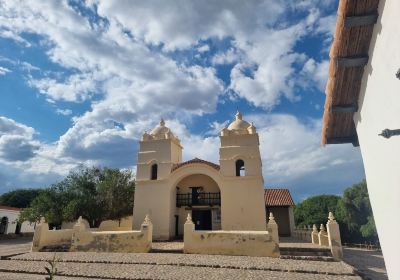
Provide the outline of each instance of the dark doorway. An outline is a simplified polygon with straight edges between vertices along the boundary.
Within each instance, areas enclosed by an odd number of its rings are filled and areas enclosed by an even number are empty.
[[[0,234],[6,234],[7,232],[8,223],[8,219],[7,217],[3,217],[1,220],[0,225]]]
[[[21,223],[17,223],[16,226],[15,234],[20,234],[21,232]]]
[[[177,215],[175,215],[175,237],[177,238],[179,235],[179,229],[178,231],[179,225],[179,216]]]
[[[158,174],[157,175],[158,171],[158,166],[157,164],[153,164],[151,167],[151,180],[157,180]]]
[[[195,230],[210,230],[212,229],[211,216],[211,210],[192,210],[192,218],[193,222],[195,225]]]

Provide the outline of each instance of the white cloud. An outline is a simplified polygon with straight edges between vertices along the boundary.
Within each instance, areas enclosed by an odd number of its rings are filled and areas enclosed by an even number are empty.
[[[239,51],[235,48],[231,47],[226,51],[222,53],[218,53],[212,57],[212,64],[215,65],[228,64],[232,64],[237,62],[240,60],[240,56]]]
[[[10,72],[11,72],[11,70],[7,68],[3,67],[0,66],[0,75],[4,75]]]
[[[48,78],[38,79],[29,78],[28,84],[33,87],[37,88],[41,94],[45,95],[51,100],[56,101],[60,100],[69,101],[81,102],[86,100],[90,98],[92,93],[96,91],[96,80],[94,76],[89,73],[79,74],[69,76],[66,80],[62,82],[58,82],[57,80]]]
[[[312,88],[313,87],[323,92],[325,88],[326,83],[328,76],[329,66],[329,62],[330,61],[326,60],[319,62],[315,61],[314,59],[310,58],[305,63],[303,67],[301,72],[301,76],[303,79],[303,86],[306,87]]]
[[[185,126],[193,116],[214,113],[221,96],[227,91],[214,68],[175,60],[174,51],[186,50],[211,53],[209,44],[202,40],[210,40],[213,52],[217,47],[216,54],[210,59],[211,65],[233,64],[229,89],[255,106],[270,110],[284,98],[295,101],[301,98],[294,93],[297,86],[307,87],[324,84],[327,62],[308,57],[294,50],[297,43],[308,34],[318,33],[327,34],[331,28],[333,17],[322,17],[315,7],[316,1],[259,1],[255,2],[237,1],[190,2],[140,1],[132,5],[132,1],[87,1],[86,4],[103,18],[92,21],[69,6],[66,1],[59,3],[48,1],[0,1],[0,31],[19,43],[24,39],[21,34],[30,33],[38,35],[49,59],[65,70],[60,76],[50,72],[40,77],[41,71],[29,79],[29,83],[51,102],[73,102],[92,101],[90,110],[73,118],[73,125],[54,143],[42,144],[30,154],[26,143],[34,144],[34,129],[26,126],[21,132],[6,136],[3,141],[4,146],[14,143],[25,157],[25,161],[0,163],[14,172],[25,170],[23,174],[49,174],[49,178],[56,178],[80,163],[125,167],[130,167],[135,164],[137,141],[144,131],[153,127],[160,116],[170,119],[171,126],[185,145],[185,158],[199,157],[218,162],[218,131],[224,124],[212,123],[205,139],[199,135],[190,135]],[[281,183],[305,177],[316,177],[317,171],[323,172],[330,168],[330,156],[336,169],[359,164],[347,161],[341,164],[337,159],[346,148],[320,148],[317,119],[304,123],[289,115],[254,116],[262,138],[269,140],[261,145],[265,161],[264,172],[267,182]],[[293,23],[285,21],[285,10],[308,9],[308,17]],[[231,42],[218,50],[218,44],[225,40]],[[69,110],[57,109],[58,114],[71,114]],[[21,63],[28,71],[40,70]],[[332,1],[321,1],[323,7],[331,5]],[[14,130],[23,125],[16,123]]]
[[[2,159],[8,161],[25,161],[35,156],[35,152],[39,149],[39,143],[33,140],[34,129],[32,128],[16,122],[14,120],[10,119],[0,116],[0,160]]]
[[[26,47],[30,47],[31,45],[29,42],[16,33],[10,30],[0,30],[0,37],[8,39],[11,39],[26,46]]]
[[[209,45],[205,44],[206,45],[203,45],[197,48],[197,51],[201,53],[208,52],[210,49]]]
[[[149,44],[157,45],[162,44],[165,50],[184,49],[192,46],[202,39],[207,39],[211,37],[220,38],[230,36],[234,36],[238,33],[244,34],[252,32],[256,28],[262,25],[273,24],[278,17],[284,12],[284,1],[259,1],[255,2],[237,1],[215,1],[203,2],[179,0],[172,3],[163,1],[144,1],[136,2],[134,6],[129,0],[115,2],[109,1],[94,1],[97,5],[97,10],[100,15],[116,21],[123,25],[137,38],[144,41]]]
[[[68,109],[58,109],[60,108],[56,109],[56,113],[60,115],[68,116],[72,114],[72,110]]]

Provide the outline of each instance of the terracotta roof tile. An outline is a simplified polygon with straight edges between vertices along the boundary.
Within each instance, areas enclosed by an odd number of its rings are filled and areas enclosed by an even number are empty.
[[[295,205],[295,204],[288,189],[265,189],[265,192],[264,197],[266,206],[291,206]]]
[[[0,205],[0,209],[7,210],[20,211],[23,209],[19,208],[7,206],[4,206]]]
[[[217,164],[207,161],[198,158],[194,158],[194,159],[184,162],[176,164],[175,163],[172,167],[171,173],[172,172],[179,168],[189,164],[204,164],[208,165],[213,168],[219,171],[220,170],[220,166]]]

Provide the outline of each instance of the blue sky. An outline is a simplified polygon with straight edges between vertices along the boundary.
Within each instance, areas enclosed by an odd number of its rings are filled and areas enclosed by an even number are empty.
[[[72,169],[81,164],[135,169],[138,142],[143,132],[156,126],[161,117],[165,118],[168,126],[182,139],[185,160],[198,157],[218,163],[219,131],[233,119],[237,108],[242,112],[245,120],[254,122],[260,136],[260,149],[263,161],[263,173],[266,187],[288,187],[297,201],[314,194],[325,193],[340,194],[344,188],[365,177],[359,149],[348,145],[320,147],[321,124],[324,102],[324,88],[328,72],[329,51],[336,18],[337,4],[335,0],[271,1],[103,1],[99,0],[77,1],[0,1],[0,193],[21,187],[44,187],[62,178]]]

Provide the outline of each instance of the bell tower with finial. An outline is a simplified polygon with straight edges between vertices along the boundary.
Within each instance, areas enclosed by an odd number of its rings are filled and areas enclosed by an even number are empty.
[[[227,198],[225,203],[221,206],[222,224],[222,228],[228,230],[265,230],[266,226],[266,220],[264,194],[264,182],[262,174],[262,164],[259,147],[259,138],[255,127],[253,123],[249,123],[244,120],[241,113],[237,111],[234,121],[227,127],[221,131],[220,139],[221,143],[220,150],[220,173],[226,183],[226,187],[224,190],[224,197]]]
[[[140,142],[139,149],[137,167],[137,172],[136,181],[159,180],[167,178],[170,173],[172,165],[182,161],[182,147],[179,138],[174,135],[170,129],[166,127],[164,119],[161,119],[158,126],[148,133],[144,133]]]
[[[259,148],[259,138],[255,127],[253,123],[251,124],[244,120],[241,113],[237,111],[234,121],[227,127],[222,130],[220,138],[221,142],[220,153],[220,162],[222,175],[227,176],[262,176],[262,166]]]

